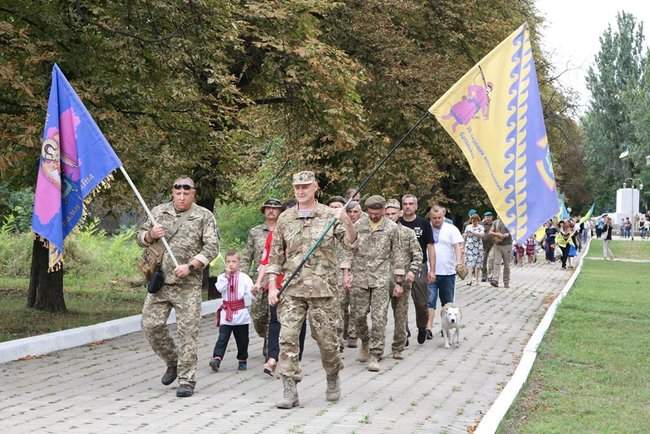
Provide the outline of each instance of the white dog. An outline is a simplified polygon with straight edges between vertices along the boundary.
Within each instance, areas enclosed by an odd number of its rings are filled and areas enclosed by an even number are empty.
[[[460,341],[460,331],[462,315],[459,307],[458,307],[453,304],[449,303],[444,305],[441,312],[441,319],[443,336],[445,340],[445,348],[450,348],[450,329],[455,329],[455,333],[451,341],[451,343],[455,345],[455,347],[459,347]]]

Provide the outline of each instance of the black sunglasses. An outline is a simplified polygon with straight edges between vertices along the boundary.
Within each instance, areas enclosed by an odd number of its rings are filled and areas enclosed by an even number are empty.
[[[181,189],[186,190],[191,190],[195,187],[187,184],[174,184],[173,187],[174,189],[179,190]]]

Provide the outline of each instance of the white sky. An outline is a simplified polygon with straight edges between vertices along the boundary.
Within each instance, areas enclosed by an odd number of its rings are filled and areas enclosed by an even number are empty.
[[[618,0],[614,1],[598,0],[536,0],[536,5],[541,15],[545,17],[545,26],[542,30],[542,47],[549,57],[556,69],[556,74],[568,69],[559,79],[563,86],[570,88],[579,93],[579,99],[578,104],[580,113],[585,112],[590,97],[585,80],[588,68],[592,65],[600,47],[599,37],[606,29],[609,23],[616,30],[616,12],[623,10],[634,15],[638,21],[643,22],[644,32],[647,47],[650,33],[650,1],[644,0]]]

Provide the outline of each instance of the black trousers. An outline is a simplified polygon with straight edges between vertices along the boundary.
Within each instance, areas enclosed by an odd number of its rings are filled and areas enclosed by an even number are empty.
[[[278,361],[280,348],[279,343],[279,338],[281,326],[277,316],[277,305],[270,306],[270,313],[268,330],[267,353],[267,359],[272,358]],[[299,360],[302,360],[302,357],[304,349],[306,333],[306,321],[303,321],[299,337],[299,345],[300,349],[299,354]]]
[[[428,317],[428,309],[427,305],[429,298],[429,288],[427,278],[427,264],[423,263],[419,273],[412,285],[411,292],[411,296],[415,307],[416,323],[418,329],[424,329],[427,327]]]
[[[237,355],[237,360],[242,361],[246,361],[248,357],[249,333],[249,327],[248,323],[243,325],[221,325],[219,328],[219,336],[213,351],[213,358],[218,358],[223,359],[231,334],[234,334],[238,352]]]

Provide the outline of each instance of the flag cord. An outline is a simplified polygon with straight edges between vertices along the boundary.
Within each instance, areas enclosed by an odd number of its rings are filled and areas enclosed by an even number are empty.
[[[142,197],[126,171],[123,166],[119,166],[120,170],[135,194],[146,213],[151,222],[155,225],[157,224],[149,208]],[[179,264],[170,247],[167,241],[164,236],[160,239],[171,258],[176,268]]]
[[[369,173],[356,190],[350,197],[343,208],[345,210],[355,196],[363,190],[375,174],[394,153],[397,149],[410,134],[430,115],[430,111],[425,111],[420,117],[409,129],[392,147],[389,151],[377,164],[373,170]],[[284,283],[278,294],[279,295],[284,291],[293,279],[300,271],[321,243],[328,232],[338,220],[332,219],[320,235],[316,242],[312,245],[296,268],[287,279],[285,279]]]

